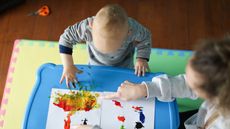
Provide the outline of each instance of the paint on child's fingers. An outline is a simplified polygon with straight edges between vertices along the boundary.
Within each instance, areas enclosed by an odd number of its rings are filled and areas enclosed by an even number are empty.
[[[78,69],[77,72],[79,74],[83,73],[83,71]]]
[[[74,82],[72,82],[72,85],[75,89],[76,87],[76,86]]]
[[[77,79],[76,78],[72,81],[75,83],[78,83]]]

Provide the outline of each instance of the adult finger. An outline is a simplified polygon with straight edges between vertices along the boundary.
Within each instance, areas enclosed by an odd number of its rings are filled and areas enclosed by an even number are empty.
[[[109,94],[103,96],[102,98],[107,99],[115,99],[119,98],[120,95],[116,92],[117,93],[113,93]]]
[[[134,85],[135,84],[126,80],[125,82],[124,80],[124,84],[130,85]]]

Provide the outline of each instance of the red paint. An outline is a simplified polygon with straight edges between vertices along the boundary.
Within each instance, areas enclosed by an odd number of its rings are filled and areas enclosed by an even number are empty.
[[[92,108],[87,107],[83,110],[88,111],[92,110],[90,109]]]
[[[142,109],[142,107],[134,106],[132,106],[132,108],[138,111],[141,111]]]
[[[70,129],[70,125],[71,121],[70,116],[70,115],[67,116],[67,120],[64,120],[65,124],[64,125],[64,129]]]
[[[52,103],[55,105],[63,109],[65,112],[70,111],[74,109],[75,108],[69,105],[66,105],[66,102],[61,100],[62,101],[58,101],[60,102],[56,104],[57,103]]]
[[[119,121],[124,122],[125,121],[125,117],[123,116],[119,116],[117,117]]]
[[[115,100],[112,100],[116,106],[123,108],[124,107],[122,107],[120,102]]]

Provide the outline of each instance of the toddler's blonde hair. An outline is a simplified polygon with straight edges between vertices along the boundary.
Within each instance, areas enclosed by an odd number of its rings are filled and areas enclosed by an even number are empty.
[[[107,32],[117,32],[126,27],[127,29],[128,22],[128,18],[126,13],[124,9],[120,6],[116,4],[105,5],[102,9],[100,9],[96,15],[95,20],[99,24],[101,29]]]

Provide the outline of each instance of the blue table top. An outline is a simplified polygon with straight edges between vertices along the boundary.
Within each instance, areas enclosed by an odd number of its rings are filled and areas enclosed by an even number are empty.
[[[63,68],[62,65],[57,65],[49,63],[43,65],[38,69],[37,76],[37,80],[32,93],[27,107],[23,125],[23,129],[45,129],[48,112],[51,90],[53,88],[66,89],[65,83],[59,84],[59,81],[61,77]],[[151,81],[153,77],[162,74],[160,73],[148,73],[143,77],[138,77],[134,74],[134,70],[107,66],[97,66],[79,65],[75,65],[80,69],[84,71],[82,74],[77,75],[79,82],[86,86],[93,91],[111,91],[115,92],[120,84],[126,80],[135,83],[140,83],[143,81]],[[155,106],[155,120],[154,129],[175,129],[179,127],[179,115],[177,107],[176,101],[170,102],[161,102],[156,99]],[[75,89],[78,90],[78,87]]]

